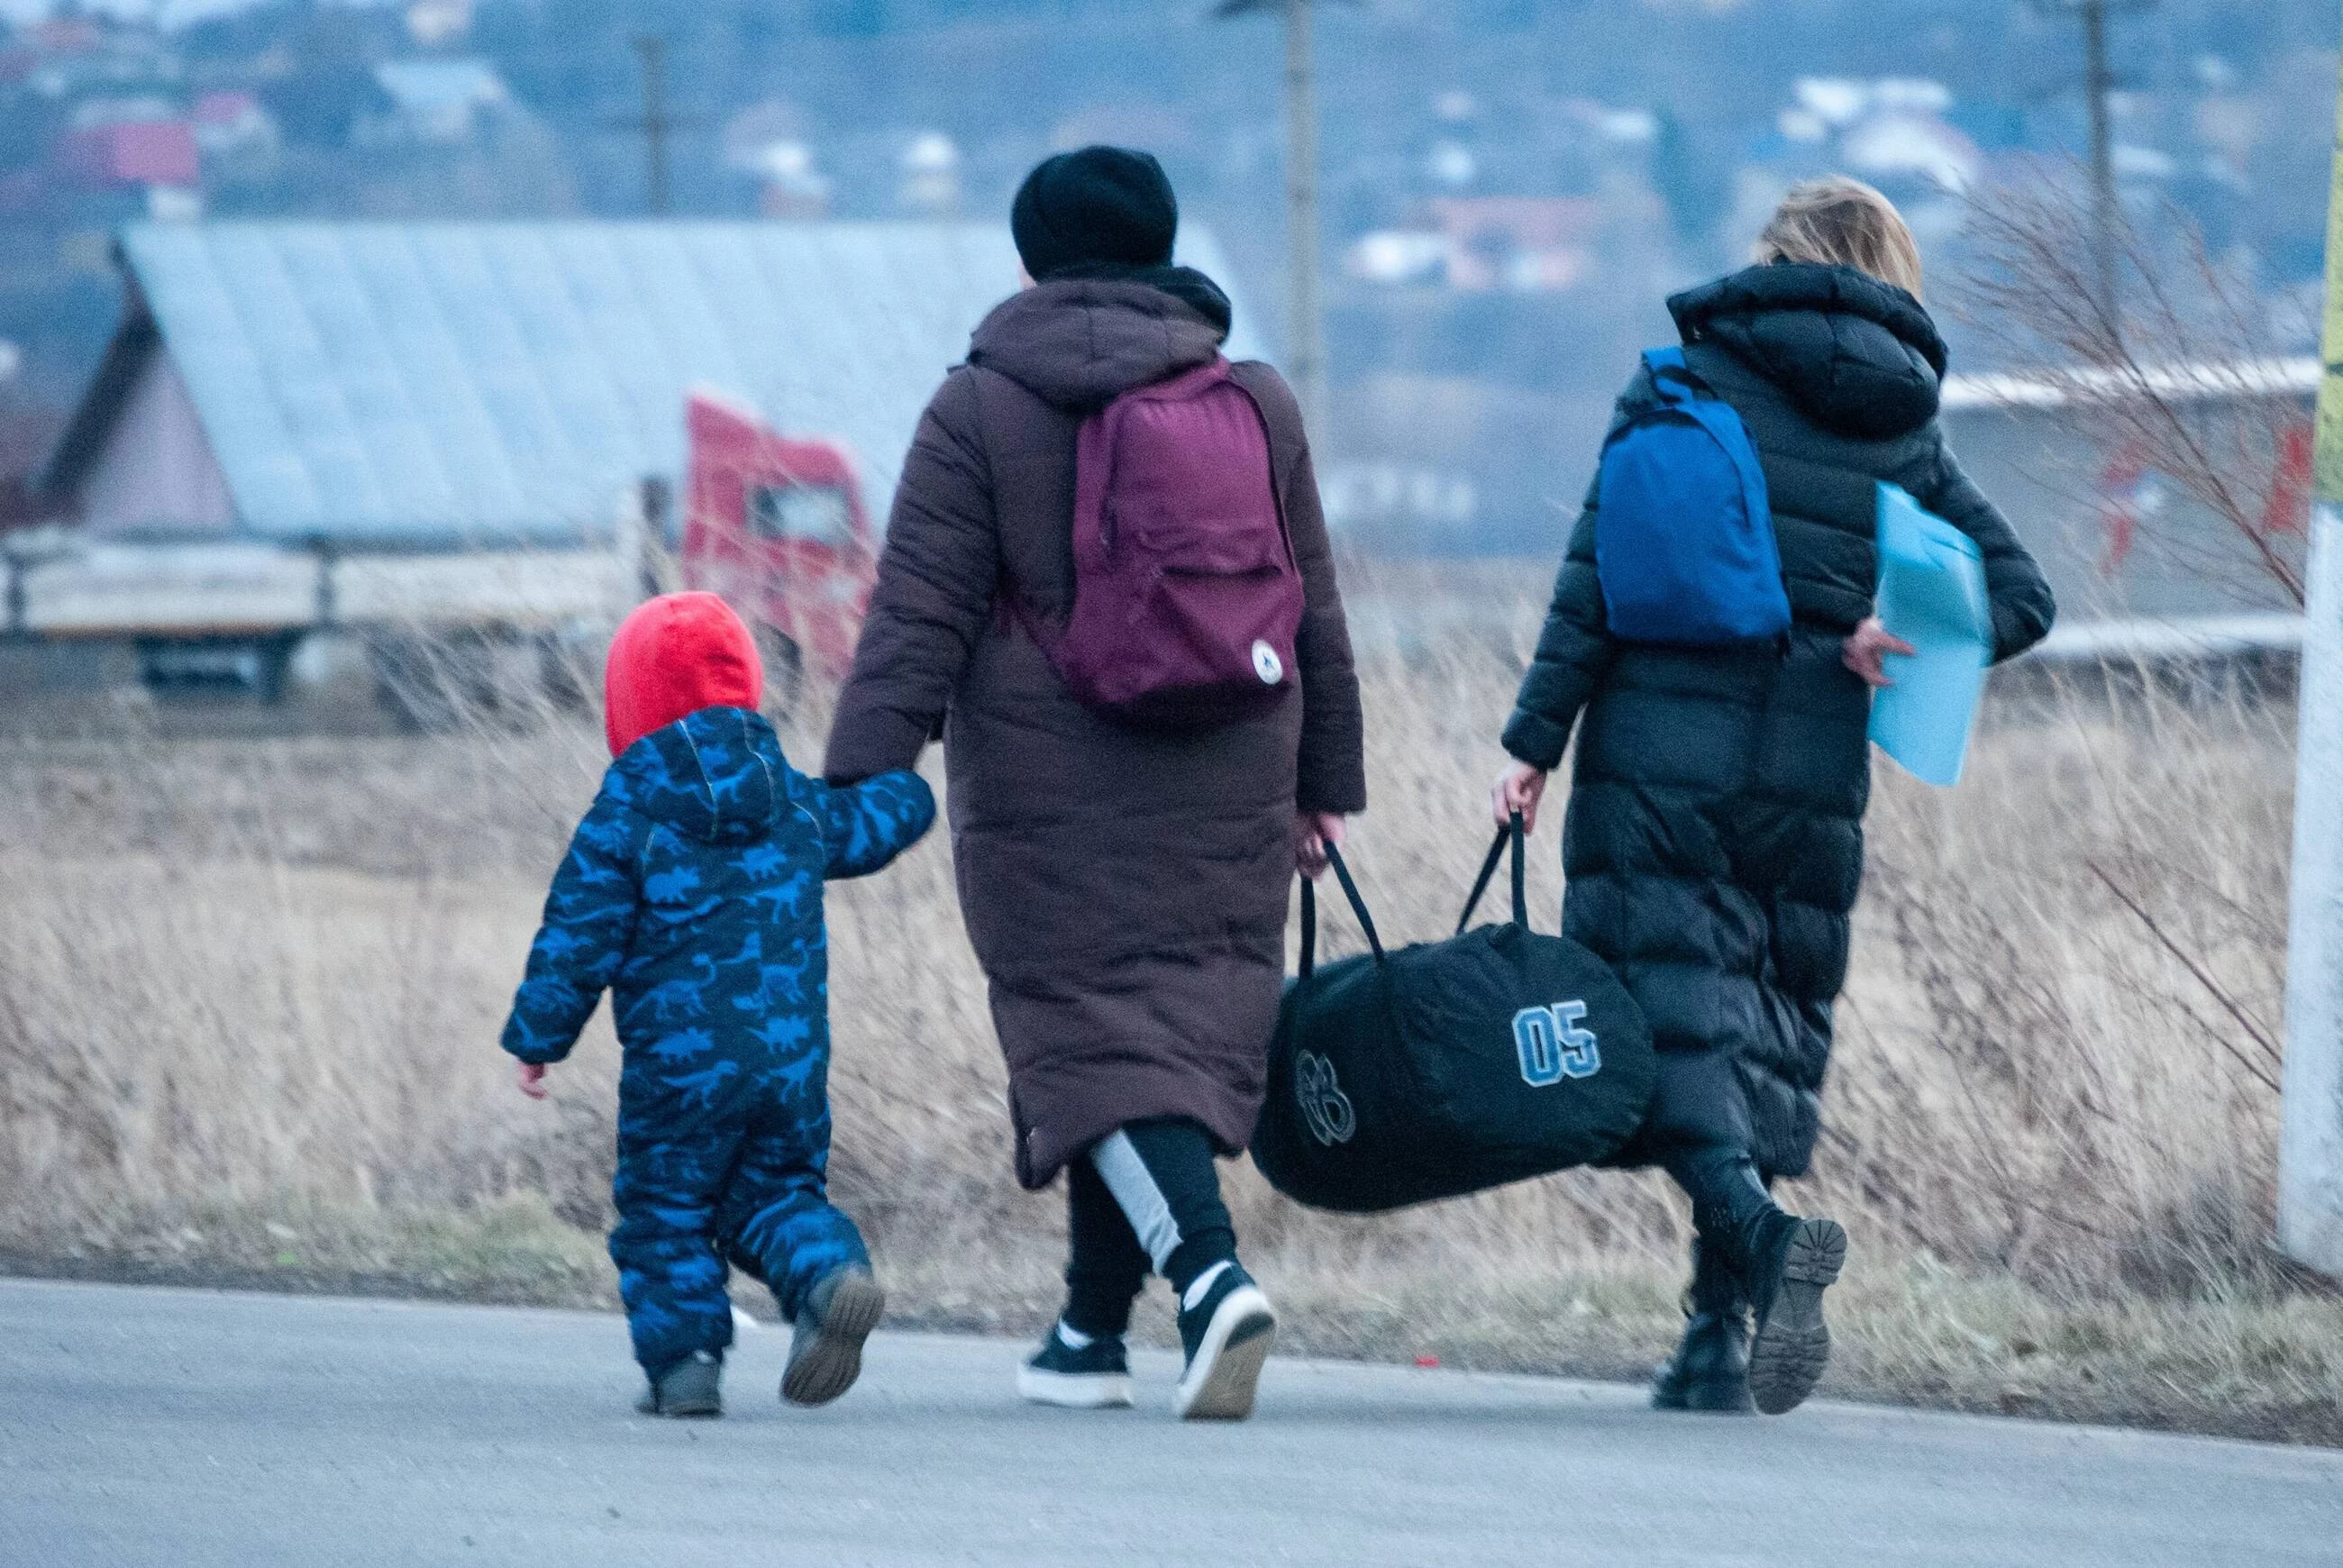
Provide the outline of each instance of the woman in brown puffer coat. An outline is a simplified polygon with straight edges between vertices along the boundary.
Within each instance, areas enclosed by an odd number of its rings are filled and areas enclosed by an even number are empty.
[[[1202,275],[1170,265],[1177,207],[1160,166],[1148,155],[1093,147],[1045,161],[1020,189],[1011,222],[1031,287],[995,309],[929,407],[903,469],[867,622],[830,739],[825,772],[841,783],[912,765],[931,737],[943,736],[958,890],[1008,1064],[1018,1178],[1031,1190],[1069,1170],[1071,1258],[1065,1314],[1019,1380],[1029,1399],[1085,1407],[1130,1402],[1121,1333],[1151,1267],[1178,1291],[1189,1364],[1176,1402],[1183,1416],[1247,1414],[1275,1320],[1241,1265],[1212,1161],[1244,1147],[1257,1115],[1284,969],[1288,893],[1296,865],[1313,872],[1364,798],[1359,690],[1302,423],[1291,390],[1266,365],[1235,367],[1267,426],[1272,469],[1305,593],[1296,684],[1279,705],[1198,733],[1140,729],[1108,721],[1077,703],[1026,628],[1063,626],[1073,602],[1072,524],[1077,430],[1117,396],[1215,360],[1231,325],[1228,299]]]

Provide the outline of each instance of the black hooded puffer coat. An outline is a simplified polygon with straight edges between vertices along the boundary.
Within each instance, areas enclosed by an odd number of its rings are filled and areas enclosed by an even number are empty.
[[[1782,650],[1693,650],[1618,643],[1608,635],[1593,543],[1600,491],[1591,493],[1572,538],[1539,644],[1503,739],[1514,758],[1545,769],[1559,764],[1575,722],[1580,735],[1564,833],[1565,931],[1611,961],[1645,1010],[1662,1054],[1657,1099],[1644,1128],[1616,1162],[1648,1163],[1685,1144],[1745,1150],[1766,1176],[1803,1174],[1819,1129],[1819,1101],[1862,868],[1861,819],[1868,799],[1868,689],[1840,662],[1841,641],[1873,608],[1876,484],[1892,481],[1981,546],[1999,659],[2022,652],[2048,631],[2056,608],[2041,573],[1996,510],[1960,471],[1936,422],[1946,351],[1926,311],[1911,295],[1850,268],[1785,263],[1754,267],[1670,299],[1691,370],[1742,417],[1764,462],[1795,624]],[[1622,423],[1658,403],[1649,376],[1640,371],[1617,405]]]

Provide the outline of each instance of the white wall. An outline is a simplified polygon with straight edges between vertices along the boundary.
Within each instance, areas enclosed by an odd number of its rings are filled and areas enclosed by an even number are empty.
[[[149,355],[78,496],[83,523],[93,534],[166,531],[216,534],[229,531],[236,519],[234,502],[186,387],[166,349]]]

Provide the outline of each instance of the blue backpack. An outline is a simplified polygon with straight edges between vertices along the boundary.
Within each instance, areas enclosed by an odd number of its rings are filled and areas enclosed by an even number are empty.
[[[1595,543],[1597,569],[1612,635],[1626,641],[1687,646],[1717,646],[1771,639],[1787,632],[1792,620],[1765,477],[1755,447],[1738,414],[1690,373],[1681,348],[1665,348],[1643,356],[1664,402],[1631,421],[1607,440],[1601,461]]]

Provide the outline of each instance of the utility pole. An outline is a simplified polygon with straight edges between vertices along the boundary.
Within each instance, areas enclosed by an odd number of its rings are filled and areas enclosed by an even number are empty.
[[[1320,301],[1319,131],[1314,80],[1312,0],[1221,0],[1215,15],[1226,18],[1275,10],[1283,15],[1285,38],[1284,106],[1288,141],[1286,166],[1290,331],[1287,367],[1307,424],[1314,434],[1324,428],[1325,367],[1322,313]]]
[[[1309,428],[1323,435],[1325,414],[1325,378],[1323,326],[1320,299],[1319,127],[1314,86],[1312,0],[1284,0],[1286,47],[1285,92],[1288,136],[1287,179],[1291,265],[1292,358],[1298,396]]]
[[[2338,159],[2331,175],[2323,359],[2326,369],[2318,398],[2316,497],[2307,576],[2307,600],[2298,689],[2298,739],[2288,967],[2278,1224],[2280,1244],[2290,1256],[2332,1277],[2343,1278],[2343,100],[2338,101]]]
[[[2118,322],[2119,302],[2115,253],[2118,194],[2114,168],[2110,100],[2115,85],[2108,62],[2107,0],[2084,0],[2082,10],[2086,54],[2086,89],[2088,106],[2090,158],[2094,194],[2094,248],[2098,286],[2097,303],[2105,323]]]
[[[647,207],[653,216],[665,216],[670,213],[669,141],[677,124],[668,106],[666,40],[647,35],[633,41],[640,60],[642,107],[639,118],[625,125],[644,136],[647,157]]]
[[[2157,0],[2034,0],[2037,9],[2046,14],[2078,17],[2084,29],[2085,85],[2087,105],[2090,172],[2093,186],[2093,245],[2097,295],[2094,302],[2105,325],[2117,336],[2121,332],[2118,254],[2121,216],[2113,151],[2112,98],[2119,85],[2110,65],[2109,13],[2137,14],[2151,8]]]

